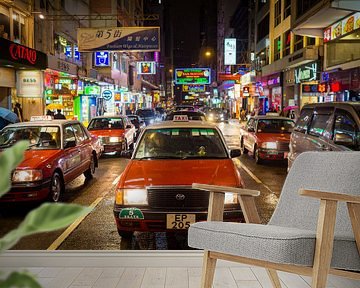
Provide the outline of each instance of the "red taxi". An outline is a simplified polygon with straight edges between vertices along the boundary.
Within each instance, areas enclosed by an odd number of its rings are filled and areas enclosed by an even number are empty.
[[[40,201],[47,200],[55,202],[59,201],[65,189],[65,184],[73,180],[83,173],[87,179],[92,177],[98,164],[98,159],[101,152],[101,147],[97,138],[90,135],[86,129],[79,121],[65,120],[51,120],[51,116],[45,116],[42,121],[34,121],[18,123],[9,125],[0,131],[0,149],[4,149],[11,146],[20,140],[27,140],[30,142],[29,147],[25,152],[24,159],[12,173],[12,185],[11,190],[0,199],[0,202],[27,201]]]
[[[136,136],[136,131],[135,127],[127,117],[120,115],[115,116],[100,116],[92,118],[87,128],[90,133],[98,137],[104,148],[104,153],[113,152],[119,152],[127,150],[135,142]]]
[[[263,160],[283,160],[287,158],[289,150],[290,135],[294,126],[294,120],[285,117],[275,116],[254,116],[249,119],[245,127],[242,127],[240,131],[240,146],[242,153],[246,154],[250,151],[258,164]]]
[[[185,115],[180,115],[182,121],[167,121],[146,127],[136,145],[135,151],[126,153],[131,159],[121,176],[117,186],[114,207],[114,215],[119,235],[123,237],[129,237],[135,231],[165,231],[186,230],[193,222],[206,220],[209,196],[208,192],[191,188],[193,182],[199,183],[230,186],[235,187],[244,187],[239,173],[231,158],[240,156],[240,149],[228,150],[222,132],[213,124],[197,121],[186,121]],[[243,218],[236,195],[226,193],[225,200],[225,208],[224,217],[225,221],[238,221]]]

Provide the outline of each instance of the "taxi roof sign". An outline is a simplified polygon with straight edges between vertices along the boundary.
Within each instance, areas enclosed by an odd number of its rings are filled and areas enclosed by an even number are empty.
[[[47,115],[40,115],[38,116],[31,116],[30,121],[46,121],[53,120],[53,116]]]
[[[188,122],[189,120],[187,115],[174,115],[173,120],[175,122]]]

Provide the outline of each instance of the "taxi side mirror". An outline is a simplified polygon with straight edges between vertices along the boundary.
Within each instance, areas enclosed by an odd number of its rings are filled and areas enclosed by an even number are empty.
[[[241,152],[240,149],[234,149],[230,150],[230,156],[231,158],[235,158],[241,156]]]
[[[130,159],[132,155],[133,151],[134,150],[128,150],[124,151],[121,151],[120,155],[121,157]]]
[[[76,147],[76,141],[74,140],[70,140],[72,141],[66,141],[64,145],[64,149],[66,149],[72,147]]]
[[[132,127],[132,125],[126,125],[126,129],[131,129]]]

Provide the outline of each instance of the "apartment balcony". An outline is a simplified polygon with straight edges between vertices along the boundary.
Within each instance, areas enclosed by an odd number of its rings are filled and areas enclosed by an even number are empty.
[[[324,0],[320,1],[311,9],[304,14],[297,18],[292,16],[292,29],[295,34],[307,36],[318,37],[323,37],[323,29],[331,24],[355,11],[360,11],[360,1],[344,0]],[[293,0],[292,3],[295,8],[296,5],[296,1]]]

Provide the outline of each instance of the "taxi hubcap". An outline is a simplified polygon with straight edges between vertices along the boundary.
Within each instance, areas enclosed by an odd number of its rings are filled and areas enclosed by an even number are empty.
[[[59,177],[54,177],[52,185],[52,198],[54,202],[58,201],[59,199],[61,187],[60,182],[58,178]]]

